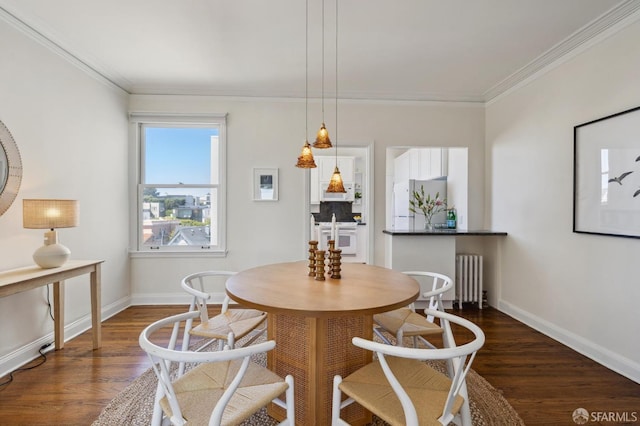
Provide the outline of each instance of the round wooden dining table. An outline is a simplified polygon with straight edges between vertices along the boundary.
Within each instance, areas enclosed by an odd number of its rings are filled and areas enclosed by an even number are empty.
[[[293,375],[295,382],[296,425],[329,425],[331,418],[332,383],[335,375],[345,376],[372,361],[372,353],[356,347],[350,342],[354,336],[373,339],[373,315],[406,306],[419,297],[420,287],[416,280],[400,272],[381,267],[363,264],[342,263],[341,279],[331,279],[328,274],[324,281],[319,281],[309,275],[306,262],[293,262],[266,265],[239,272],[226,281],[226,293],[235,301],[244,306],[264,311],[268,313],[267,328],[268,338],[276,341],[276,348],[267,354],[267,367],[283,377],[288,374]],[[351,425],[370,423],[371,414],[355,403],[341,414]],[[284,419],[284,411],[273,403],[269,408],[269,414],[276,419]]]

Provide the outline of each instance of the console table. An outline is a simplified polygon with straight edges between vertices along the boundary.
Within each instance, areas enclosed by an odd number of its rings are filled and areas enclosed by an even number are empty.
[[[0,297],[8,296],[52,283],[54,292],[54,325],[55,349],[62,349],[64,345],[64,280],[90,273],[91,307],[93,342],[93,349],[101,348],[101,280],[100,276],[102,260],[70,260],[62,266],[45,270],[35,265],[0,272]]]

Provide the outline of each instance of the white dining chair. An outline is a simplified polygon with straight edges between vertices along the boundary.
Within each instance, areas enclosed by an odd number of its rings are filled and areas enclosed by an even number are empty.
[[[415,311],[415,304],[413,303],[405,307],[374,315],[373,319],[375,324],[374,331],[378,337],[386,343],[398,346],[404,346],[404,337],[411,337],[413,341],[413,346],[417,347],[418,340],[430,348],[435,346],[428,340],[428,336],[442,335],[443,331],[441,327],[433,321],[433,315],[421,315]],[[431,287],[430,291],[423,293],[422,297],[429,300],[427,309],[445,311],[442,299],[443,294],[452,289],[454,284],[452,279],[446,275],[433,272],[421,271],[405,271],[403,273],[427,284]],[[392,343],[383,331],[395,336],[395,343]]]
[[[271,402],[285,409],[286,417],[280,424],[293,426],[295,422],[294,393],[294,378],[289,374],[283,379],[271,371],[251,360],[252,356],[272,350],[275,346],[275,340],[233,349],[226,346],[220,351],[197,351],[176,349],[179,341],[188,335],[185,324],[199,315],[198,311],[192,311],[159,320],[148,326],[140,333],[139,344],[148,355],[158,380],[151,425],[164,425],[237,425]],[[179,370],[178,365],[187,364],[193,367],[185,372]],[[280,398],[284,393],[285,399]]]
[[[231,308],[232,300],[226,294],[223,301],[220,314],[209,317],[208,306],[212,298],[210,286],[216,284],[224,289],[224,282],[237,272],[211,270],[198,272],[188,275],[182,279],[181,284],[182,289],[192,296],[189,311],[199,311],[199,322],[195,326],[192,319],[187,322],[187,334],[183,343],[183,350],[190,346],[190,336],[199,336],[207,339],[211,342],[217,341],[220,351],[226,343],[232,349],[237,340],[253,332],[253,336],[243,344],[247,345],[252,343],[259,337],[266,332],[266,313],[255,309]]]
[[[354,337],[352,341],[354,345],[375,353],[374,361],[357,370],[345,378],[338,375],[334,377],[332,405],[332,426],[349,425],[340,416],[340,411],[353,403],[358,403],[384,421],[393,426],[447,425],[451,422],[464,426],[471,426],[471,415],[465,378],[470,368],[476,353],[484,344],[485,336],[481,329],[470,321],[448,313],[436,310],[426,309],[427,314],[438,318],[449,342],[449,347],[441,348],[417,348],[401,347]],[[471,332],[473,338],[463,345],[456,346],[450,324],[455,324]],[[447,360],[453,367],[453,372],[448,375],[426,363],[427,360]]]

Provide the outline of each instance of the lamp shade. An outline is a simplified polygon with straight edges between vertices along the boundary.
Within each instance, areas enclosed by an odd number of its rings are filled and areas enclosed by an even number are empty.
[[[79,225],[79,204],[77,200],[45,199],[23,199],[23,227],[31,229],[49,229],[75,227]]]
[[[337,165],[334,170],[334,174],[332,176],[327,189],[326,192],[331,193],[347,193],[344,187],[342,178],[339,170]]]
[[[319,130],[315,141],[313,147],[320,149],[324,149],[331,148],[332,144],[327,130],[324,121]]]
[[[298,158],[297,162],[296,167],[303,168],[316,168],[317,166],[314,159],[309,142],[305,141],[301,154]]]

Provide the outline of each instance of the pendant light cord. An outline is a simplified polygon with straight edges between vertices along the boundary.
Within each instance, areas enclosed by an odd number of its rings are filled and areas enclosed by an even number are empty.
[[[335,109],[336,113],[335,126],[334,137],[336,146],[335,150],[336,168],[337,168],[338,141],[338,5],[340,1],[336,0],[335,11],[335,34],[335,56],[336,60],[335,65],[335,73],[336,81],[335,85],[336,91],[336,104]]]
[[[309,0],[306,0],[306,7],[305,12],[306,16],[306,20],[305,47],[305,141],[308,142],[308,50],[309,28],[309,15],[308,11],[309,7]]]
[[[322,58],[322,69],[321,94],[322,100],[321,98],[322,103],[321,108],[322,106],[322,120],[324,125],[324,85],[325,51],[324,41],[325,35],[325,4],[324,0],[322,0]]]

